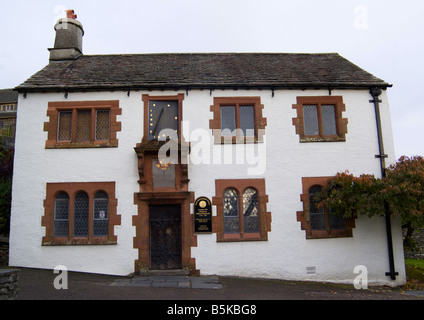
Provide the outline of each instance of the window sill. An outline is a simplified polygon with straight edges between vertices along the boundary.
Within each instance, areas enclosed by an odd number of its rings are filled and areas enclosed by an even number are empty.
[[[301,137],[300,140],[301,143],[320,142],[344,142],[347,140],[343,137],[326,137],[312,136],[310,137]]]
[[[332,231],[324,230],[315,230],[310,232],[306,237],[306,239],[322,239],[343,238],[351,238],[353,237],[352,230],[348,230],[342,229],[344,230],[330,230]]]
[[[260,233],[237,233],[233,234],[221,234],[217,236],[217,242],[235,242],[254,241],[268,241],[267,236],[261,236]]]
[[[90,240],[86,238],[75,238],[71,240],[67,239],[69,238],[54,237],[54,239],[50,242],[46,242],[42,243],[42,246],[64,246],[95,245],[117,245],[117,242],[108,240],[106,237],[95,237]]]
[[[112,141],[106,141],[84,142],[67,142],[47,141],[46,144],[46,149],[65,149],[86,148],[114,148],[118,147],[118,142],[116,139],[115,141],[111,140]]]
[[[216,139],[215,140],[214,144],[218,145],[237,144],[254,144],[263,143],[263,140],[255,137],[243,138],[229,137],[225,137],[221,136]]]

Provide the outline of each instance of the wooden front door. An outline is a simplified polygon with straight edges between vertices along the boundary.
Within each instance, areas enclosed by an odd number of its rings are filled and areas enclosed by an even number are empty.
[[[181,205],[151,205],[149,208],[150,234],[150,270],[163,270],[182,269],[181,221]]]

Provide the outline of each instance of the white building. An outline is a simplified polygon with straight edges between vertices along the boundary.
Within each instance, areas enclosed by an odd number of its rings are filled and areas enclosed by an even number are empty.
[[[311,197],[329,177],[346,170],[356,175],[364,173],[381,175],[380,161],[375,155],[388,154],[387,164],[395,161],[389,106],[385,89],[391,86],[336,54],[278,54],[244,53],[104,55],[82,55],[82,24],[71,18],[57,21],[55,47],[50,50],[50,63],[17,88],[19,95],[10,243],[10,266],[50,269],[63,264],[68,270],[119,275],[156,270],[184,270],[192,274],[211,274],[303,280],[351,282],[359,275],[353,271],[356,265],[366,266],[369,283],[397,285],[405,283],[405,274],[400,219],[392,219],[387,232],[385,219],[362,217],[347,219],[335,218],[325,209],[316,209],[310,202]],[[179,140],[169,152],[178,158],[172,163],[157,151],[168,149],[172,140],[157,140],[172,134]],[[383,145],[379,141],[376,119],[380,119]]]

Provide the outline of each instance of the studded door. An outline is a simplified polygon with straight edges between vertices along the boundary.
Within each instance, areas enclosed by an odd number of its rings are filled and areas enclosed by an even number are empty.
[[[150,268],[153,270],[164,270],[181,269],[182,264],[181,228],[181,210],[180,205],[153,205],[149,207],[150,233]]]

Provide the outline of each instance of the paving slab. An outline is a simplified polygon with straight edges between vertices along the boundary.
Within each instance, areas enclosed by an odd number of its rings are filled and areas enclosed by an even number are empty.
[[[109,286],[116,286],[145,287],[168,288],[182,288],[189,289],[187,288],[198,289],[222,289],[222,285],[219,284],[219,280],[217,276],[202,276],[198,277],[188,276],[178,276],[163,275],[159,276],[135,276],[131,278],[119,278],[113,281]]]

